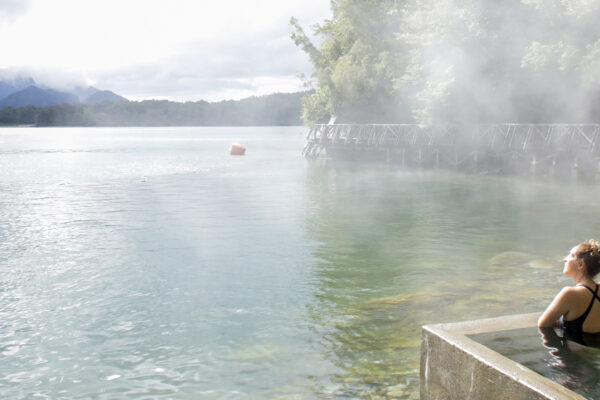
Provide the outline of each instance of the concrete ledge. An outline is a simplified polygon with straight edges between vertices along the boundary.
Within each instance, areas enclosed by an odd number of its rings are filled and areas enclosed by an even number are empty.
[[[423,326],[422,333],[420,377],[420,395],[422,400],[437,399],[515,399],[566,399],[585,400],[584,397],[556,383],[480,344],[471,339],[467,335],[532,327],[536,326],[539,313],[533,313],[455,323]]]

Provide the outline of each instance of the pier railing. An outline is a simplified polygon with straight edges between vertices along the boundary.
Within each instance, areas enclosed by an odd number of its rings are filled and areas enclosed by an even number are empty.
[[[334,124],[330,125],[315,125],[308,133],[303,154],[308,159],[325,157],[335,159],[373,159],[388,162],[397,162],[410,166],[461,169],[477,172],[504,173],[514,173],[525,171],[552,175],[557,171],[568,172],[572,174],[591,173],[595,175],[600,173],[600,124],[497,124],[462,126],[454,125],[441,125],[425,126],[413,124]]]

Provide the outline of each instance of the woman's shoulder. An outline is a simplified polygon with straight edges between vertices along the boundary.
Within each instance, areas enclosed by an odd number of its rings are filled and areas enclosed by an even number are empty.
[[[572,289],[570,290],[576,293],[593,293],[596,288],[595,286],[590,287],[585,285],[577,284],[578,285],[568,287],[566,287]],[[598,285],[597,283],[596,286]]]
[[[584,286],[578,285],[574,286],[567,286],[562,288],[558,295],[560,297],[565,301],[571,301],[569,300],[579,301],[583,299],[588,299],[590,294],[590,290]]]
[[[561,291],[580,292],[590,292],[590,288],[587,286],[579,284],[571,286],[566,286],[561,289]],[[596,288],[592,287],[592,291]]]
[[[567,294],[578,293],[582,290],[579,289],[587,290],[585,288],[578,286],[565,286],[560,290],[559,294],[562,293]]]
[[[557,297],[562,298],[560,299],[568,300],[580,298],[583,294],[589,292],[585,287],[581,286],[564,286],[558,294]]]

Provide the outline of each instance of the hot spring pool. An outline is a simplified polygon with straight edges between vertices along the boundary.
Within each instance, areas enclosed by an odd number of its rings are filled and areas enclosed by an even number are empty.
[[[590,399],[600,399],[600,348],[585,346],[562,338],[562,331],[550,329],[539,330],[535,327],[526,328],[469,335],[470,338],[483,345],[557,383]]]

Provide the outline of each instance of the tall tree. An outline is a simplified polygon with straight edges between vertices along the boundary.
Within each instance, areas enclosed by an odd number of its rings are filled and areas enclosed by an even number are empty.
[[[304,121],[309,124],[326,121],[330,114],[337,114],[339,122],[417,122],[423,124],[448,123],[524,122],[531,123],[573,122],[597,122],[600,111],[600,32],[596,27],[600,14],[600,0],[512,0],[501,2],[494,0],[338,0],[331,3],[333,17],[316,27],[315,33],[321,40],[318,46],[311,42],[295,19],[291,21],[294,28],[292,38],[310,57],[313,64],[314,94],[304,99]]]
[[[397,121],[399,112],[406,108],[400,107],[397,88],[392,83],[404,69],[405,60],[399,46],[400,42],[395,38],[395,33],[398,29],[398,0],[331,0],[331,6],[333,17],[315,28],[315,35],[321,38],[319,46],[314,45],[296,19],[291,18],[291,24],[294,28],[292,38],[298,46],[308,54],[313,65],[313,82],[316,86],[315,93],[303,99],[303,119],[306,124],[326,122],[332,114],[337,117],[337,122],[376,122]]]

